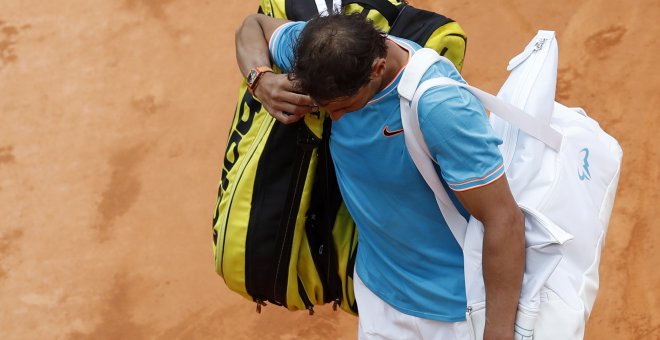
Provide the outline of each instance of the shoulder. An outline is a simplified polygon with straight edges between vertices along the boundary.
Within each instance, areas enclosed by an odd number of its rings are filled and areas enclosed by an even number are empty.
[[[471,92],[459,86],[453,85],[439,85],[437,86],[432,86],[426,90],[420,97],[419,106],[420,111],[423,111],[430,106],[434,106],[444,104],[451,107],[458,108],[467,108],[480,112],[484,112],[481,104]],[[427,81],[436,78],[445,77],[464,84],[467,83],[449,60],[440,60],[431,66],[425,73],[420,82],[420,86]]]
[[[445,86],[435,86],[430,88],[421,95],[418,106],[418,111],[421,122],[431,119],[446,123],[455,123],[459,121],[470,120],[477,120],[482,121],[487,118],[486,114],[478,99],[468,91],[458,86],[450,85]],[[441,114],[436,112],[441,110]]]
[[[280,45],[291,45],[298,37],[304,28],[307,22],[288,22],[275,29],[270,37],[269,42],[269,48],[271,51],[271,53],[276,51]]]
[[[403,38],[390,35],[387,35],[387,38],[391,40],[400,46],[406,49],[412,53],[422,48],[420,45],[413,41]]]
[[[417,110],[419,117],[420,126],[425,134],[434,135],[436,140],[443,140],[447,143],[451,144],[460,140],[453,140],[453,136],[469,136],[477,131],[484,132],[488,130],[490,125],[488,117],[479,100],[467,90],[461,87],[453,85],[445,85],[443,86],[434,86],[430,88],[421,95],[418,103]],[[448,138],[452,140],[445,140]]]
[[[289,22],[280,26],[274,30],[269,40],[268,48],[274,64],[283,72],[288,73],[292,68],[294,61],[294,50],[299,36],[306,24],[305,22]]]

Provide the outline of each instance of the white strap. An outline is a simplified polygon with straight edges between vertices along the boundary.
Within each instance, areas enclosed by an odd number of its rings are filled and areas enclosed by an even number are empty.
[[[441,77],[443,78],[436,78],[425,81],[430,86],[424,86],[428,89],[432,86],[452,85],[460,86],[470,91],[481,101],[484,106],[496,115],[557,151],[560,149],[562,141],[562,134],[550,126],[509,103],[493,95],[472,86],[458,82],[450,78]],[[446,61],[446,58],[440,57],[434,49],[422,48],[413,54],[412,59],[407,66],[398,87],[399,95],[409,101],[413,101],[414,94],[421,89],[419,82],[428,68],[436,62],[441,60]],[[447,61],[452,66],[451,62]]]
[[[419,84],[426,71],[435,63],[444,59],[448,64],[453,66],[452,62],[439,55],[435,50],[423,48],[415,52],[412,59],[407,65],[397,88],[400,97],[401,115],[406,145],[413,161],[422,176],[434,193],[438,205],[445,220],[458,244],[463,248],[468,222],[460,213],[451,200],[442,183],[435,168],[433,161],[420,129],[416,105],[411,107]],[[413,133],[405,133],[409,130]]]
[[[477,88],[454,80],[446,77],[441,77],[425,81],[417,90],[422,93],[432,87],[451,85],[462,87],[468,90],[480,100],[483,105],[493,113],[531,136],[541,141],[556,151],[560,149],[563,137],[561,133],[550,126],[511,104],[491,94]]]
[[[433,163],[434,159],[429,151],[420,128],[417,107],[419,100],[424,92],[434,86],[451,85],[463,87],[470,91],[481,101],[484,106],[500,117],[558,151],[561,146],[562,135],[551,127],[512,105],[486,92],[446,77],[429,79],[419,86],[421,79],[431,65],[443,59],[434,50],[423,48],[415,53],[406,68],[397,89],[400,97],[401,115],[406,145],[411,156],[420,173],[434,193],[441,212],[458,243],[463,247],[468,223],[458,211],[445,190]]]
[[[401,96],[401,116],[404,133],[405,142],[412,159],[422,176],[434,193],[439,207],[444,218],[458,244],[463,247],[468,222],[458,211],[456,207],[451,200],[443,186],[432,161],[428,154],[428,149],[425,143],[419,143],[415,138],[421,138],[421,133],[416,112],[410,106],[411,102]]]
[[[406,67],[397,89],[400,97],[407,99],[411,103],[417,88],[425,72],[435,63],[441,59],[441,56],[434,50],[426,48],[422,48],[414,53],[412,58]]]
[[[339,14],[342,10],[342,0],[333,0],[333,9],[334,13]]]
[[[324,1],[326,0],[315,0],[316,5],[318,12],[321,16],[326,16],[329,14],[326,2]]]
[[[341,11],[342,1],[340,0],[333,0],[333,8],[329,11],[325,0],[315,0],[316,5],[318,12],[321,16],[326,16],[330,14],[331,13],[338,13]]]

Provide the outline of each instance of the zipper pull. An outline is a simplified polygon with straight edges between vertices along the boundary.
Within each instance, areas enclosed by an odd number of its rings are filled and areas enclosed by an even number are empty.
[[[546,42],[554,37],[554,31],[539,31],[536,37],[528,44],[523,52],[511,59],[507,67],[507,71],[511,71],[526,60],[533,54],[543,49]]]
[[[336,298],[333,303],[333,307],[332,305],[333,311],[337,311],[337,307],[341,304],[341,300],[340,298]]]
[[[471,307],[473,306],[468,306],[466,310],[468,315],[471,316],[473,308]]]
[[[541,38],[535,43],[533,51],[534,52],[538,51],[542,49],[544,44],[547,40],[546,38]]]
[[[266,306],[267,304],[260,299],[256,299],[257,306],[256,307],[256,312],[260,314],[261,312],[262,306]]]
[[[297,145],[306,150],[311,150],[315,147],[320,143],[321,139],[315,136],[313,132],[303,123],[298,129],[297,136]]]
[[[537,39],[531,42],[525,49],[523,52],[511,59],[507,67],[507,71],[511,71],[521,64],[526,60],[534,53],[538,51],[543,47],[544,41],[543,39]]]

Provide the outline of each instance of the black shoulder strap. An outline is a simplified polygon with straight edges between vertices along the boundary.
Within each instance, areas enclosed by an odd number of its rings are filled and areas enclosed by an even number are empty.
[[[389,33],[391,35],[411,40],[417,43],[421,46],[425,46],[428,40],[435,30],[453,20],[437,13],[408,6],[403,7],[395,24],[391,26]]]
[[[294,21],[306,21],[318,14],[314,1],[304,0],[285,0],[285,10],[287,15],[287,19]],[[399,13],[400,7],[387,0],[346,0],[343,4],[345,6],[351,4],[357,4],[363,7],[376,10],[382,14],[386,19],[391,27],[395,22]]]
[[[366,8],[374,9],[381,13],[385,17],[391,27],[396,20],[399,13],[400,8],[393,4],[387,0],[349,0],[344,3],[344,5],[353,4],[358,4]]]
[[[314,1],[306,0],[284,0],[285,5],[286,19],[294,21],[305,21],[309,20],[318,14],[318,10]]]

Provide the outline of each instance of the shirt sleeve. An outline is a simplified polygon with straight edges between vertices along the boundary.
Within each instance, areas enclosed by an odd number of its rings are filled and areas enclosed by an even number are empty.
[[[433,87],[420,98],[418,109],[421,129],[430,152],[440,167],[441,175],[451,189],[455,191],[463,191],[486,185],[496,180],[504,174],[502,157],[498,146],[503,142],[494,133],[481,103],[468,91],[455,86]]]
[[[299,36],[306,24],[306,22],[289,22],[277,28],[272,35],[269,42],[269,51],[275,65],[282,70],[283,73],[290,73],[293,66],[294,60],[295,45]]]

